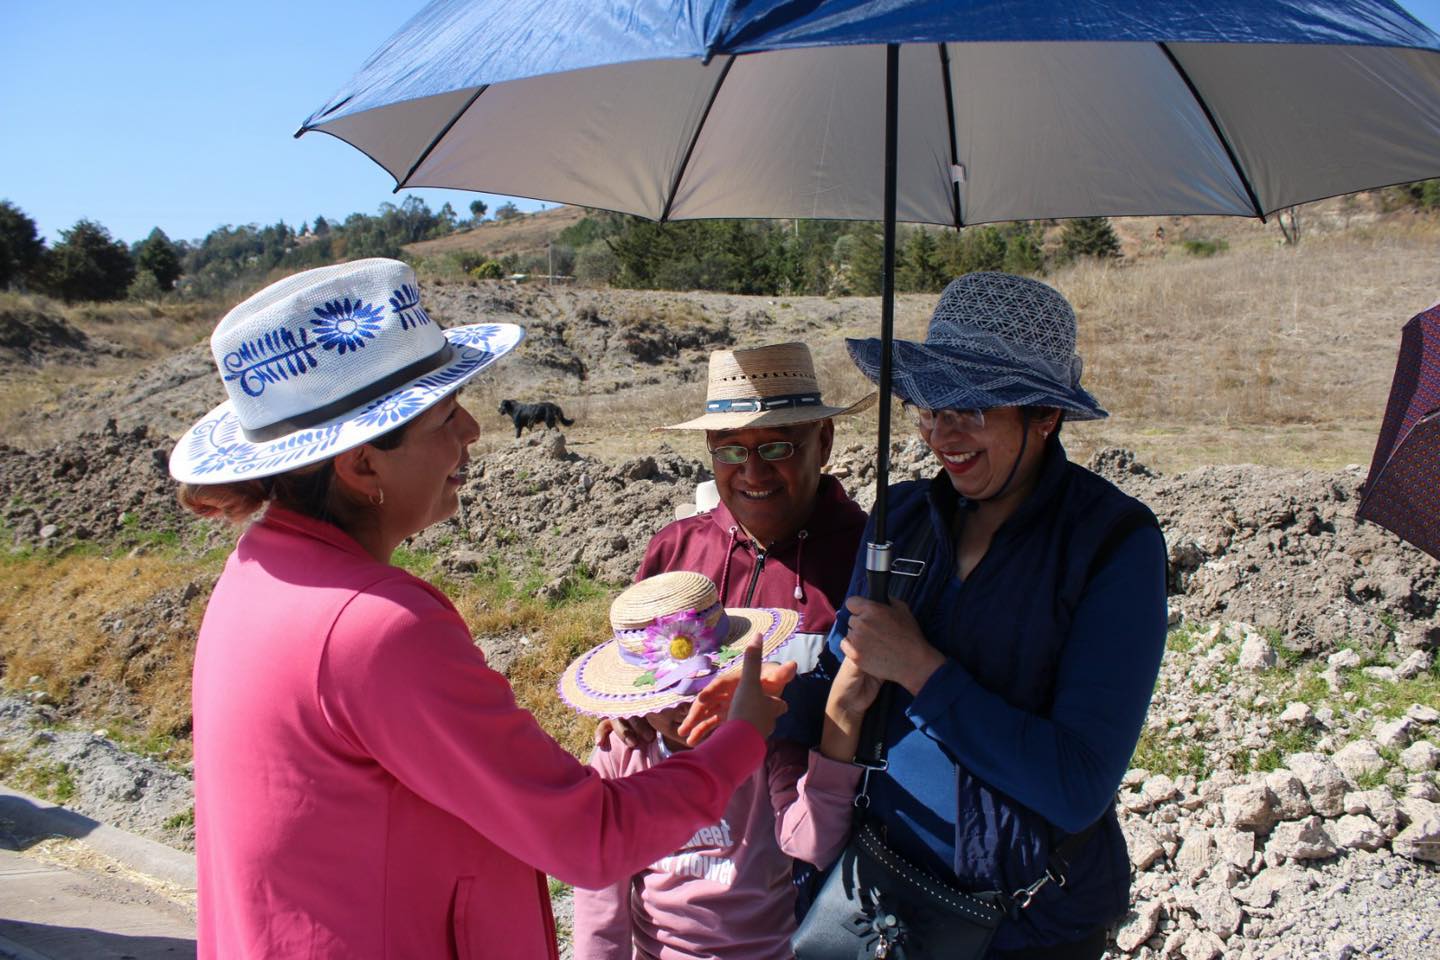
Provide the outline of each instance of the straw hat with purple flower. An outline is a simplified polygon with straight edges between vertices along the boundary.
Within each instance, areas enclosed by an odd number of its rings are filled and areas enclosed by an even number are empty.
[[[702,574],[678,570],[648,578],[624,590],[612,603],[609,614],[614,637],[585,653],[567,667],[559,682],[559,691],[565,702],[582,713],[600,717],[623,718],[653,713],[689,700],[715,678],[740,669],[745,644],[759,633],[764,657],[770,656],[796,632],[800,617],[794,610],[722,607],[714,584]]]

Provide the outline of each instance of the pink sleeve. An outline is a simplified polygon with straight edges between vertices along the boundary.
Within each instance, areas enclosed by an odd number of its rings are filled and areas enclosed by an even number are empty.
[[[849,836],[855,792],[860,778],[860,769],[853,764],[830,760],[815,750],[808,750],[789,740],[774,740],[770,749],[768,768],[771,798],[775,813],[777,841],[782,852],[825,869],[837,858]]]
[[[416,583],[395,580],[356,596],[336,621],[317,676],[318,698],[333,729],[363,757],[372,758],[409,790],[460,819],[518,859],[577,887],[597,888],[616,882],[679,847],[696,829],[719,818],[735,788],[757,768],[766,751],[762,736],[744,721],[725,722],[701,747],[629,777],[606,781],[560,747],[515,700],[506,678],[487,667],[459,615]]]
[[[596,890],[574,889],[573,894],[573,933],[572,940],[574,960],[632,960],[634,953],[630,900],[633,876],[612,885]],[[628,756],[622,740],[612,735],[608,750],[595,749],[589,765],[604,779],[617,779],[626,773],[621,758]]]

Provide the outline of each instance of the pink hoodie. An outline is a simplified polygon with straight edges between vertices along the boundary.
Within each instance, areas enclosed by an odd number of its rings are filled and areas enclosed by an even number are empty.
[[[631,778],[606,781],[562,750],[515,701],[506,678],[488,668],[459,615],[439,591],[401,570],[374,561],[355,541],[334,527],[274,508],[242,536],[215,589],[200,630],[193,683],[199,957],[208,958],[556,957],[545,872],[577,886],[602,886],[641,869],[720,816],[737,785],[747,781],[764,756],[764,740],[745,722],[727,722],[700,748]]]
[[[729,960],[790,960],[789,939],[795,928],[791,856],[827,866],[838,854],[848,835],[859,768],[831,760],[788,741],[773,741],[764,767],[737,788],[721,818],[628,880],[597,891],[574,891],[574,960],[689,960],[721,956]],[[656,767],[667,752],[658,742],[631,749],[613,734],[607,750],[596,750],[590,763],[606,779],[622,778]]]

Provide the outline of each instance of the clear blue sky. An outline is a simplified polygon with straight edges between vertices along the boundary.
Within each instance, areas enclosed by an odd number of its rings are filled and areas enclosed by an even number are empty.
[[[381,203],[417,193],[435,210],[448,199],[462,216],[477,195],[495,208],[502,199],[454,191],[422,190],[393,195],[393,181],[380,167],[333,137],[315,134],[293,140],[294,129],[338,88],[386,38],[423,6],[423,0],[238,0],[229,3],[206,0],[0,0],[0,195],[28,213],[51,241],[81,217],[94,218],[128,243],[143,238],[157,224],[174,239],[198,239],[221,224],[300,222],[375,211]],[[1404,5],[1433,28],[1440,26],[1440,0],[1414,0]],[[522,209],[537,209],[533,201],[519,201]]]

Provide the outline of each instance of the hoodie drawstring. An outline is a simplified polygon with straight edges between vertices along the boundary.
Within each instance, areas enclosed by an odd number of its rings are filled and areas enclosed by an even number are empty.
[[[731,525],[729,529],[729,536],[721,578],[718,587],[718,594],[722,601],[725,596],[725,588],[728,577],[728,571],[734,546],[736,541],[738,528],[737,525]]]
[[[795,567],[795,578],[794,599],[798,602],[804,602],[804,593],[802,588],[801,565],[803,554],[803,545],[808,536],[808,531],[803,529],[797,533],[798,546]]]

